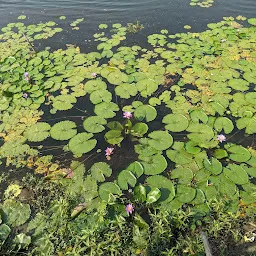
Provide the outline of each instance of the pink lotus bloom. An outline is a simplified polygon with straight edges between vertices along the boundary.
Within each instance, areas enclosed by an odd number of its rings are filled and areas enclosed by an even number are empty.
[[[123,117],[127,119],[133,118],[131,117],[133,116],[131,112],[127,111],[123,113]]]
[[[28,82],[29,81],[29,77],[25,77],[24,80]]]
[[[217,136],[217,140],[222,143],[223,142],[227,141],[226,140],[226,136],[222,134],[221,134]]]
[[[109,155],[113,154],[114,148],[112,148],[106,147],[108,148],[104,151],[106,152],[105,155],[107,156],[111,156]]]
[[[97,76],[97,73],[94,72],[90,75],[94,78]]]
[[[28,98],[28,94],[27,93],[23,93],[22,97],[26,99]]]
[[[29,76],[29,73],[27,72],[25,72],[24,75],[25,78]]]
[[[73,171],[69,168],[64,171],[67,173],[65,177],[66,178],[67,178],[71,179],[73,176]]]
[[[126,209],[125,209],[128,214],[132,214],[132,213],[134,210],[134,208],[132,204],[128,204],[126,207]]]

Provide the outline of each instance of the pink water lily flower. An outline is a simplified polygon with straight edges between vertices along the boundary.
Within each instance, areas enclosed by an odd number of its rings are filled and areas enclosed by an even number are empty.
[[[28,94],[27,93],[23,93],[22,97],[26,99],[28,98]]]
[[[123,113],[123,117],[127,119],[133,118],[131,117],[133,116],[131,112],[127,111]]]
[[[29,74],[30,73],[26,72],[24,74],[24,80],[28,82],[29,80]]]
[[[94,72],[90,75],[94,78],[97,76],[97,73]]]
[[[113,154],[114,148],[108,147],[107,148],[105,151],[106,152],[105,155],[107,156],[111,156],[109,155]]]
[[[217,136],[217,140],[222,143],[223,142],[227,141],[226,140],[226,136],[222,134],[221,134]]]
[[[134,210],[134,208],[132,204],[129,204],[127,205],[125,211],[126,209],[127,214],[132,214]]]

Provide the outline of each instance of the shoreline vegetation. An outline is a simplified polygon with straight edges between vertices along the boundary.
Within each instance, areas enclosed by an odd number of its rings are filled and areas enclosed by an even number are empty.
[[[27,25],[26,15],[20,15],[17,23],[11,23],[1,29],[0,40],[0,157],[1,164],[0,239],[0,255],[151,255],[206,255],[234,255],[256,255],[255,241],[256,237],[255,211],[256,207],[256,141],[256,18],[236,17],[224,17],[221,22],[207,24],[208,29],[201,32],[185,32],[172,35],[165,28],[157,34],[148,35],[147,46],[127,45],[126,38],[135,36],[145,27],[138,21],[126,24],[101,24],[93,39],[97,52],[81,52],[78,45],[69,45],[64,49],[53,50],[49,47],[39,50],[34,46],[34,42],[48,39],[64,31],[55,21]],[[70,23],[70,30],[77,30],[86,22],[82,17]],[[190,26],[186,24],[185,29],[191,30]],[[208,1],[207,6],[214,2]]]

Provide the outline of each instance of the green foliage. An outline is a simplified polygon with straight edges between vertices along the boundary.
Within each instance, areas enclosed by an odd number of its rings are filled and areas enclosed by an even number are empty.
[[[50,135],[49,132],[50,128],[51,128],[49,124],[44,122],[39,122],[41,123],[37,123],[27,128],[24,133],[24,137],[26,137],[29,141],[34,142],[39,142],[44,140]]]
[[[84,132],[76,135],[70,140],[68,145],[69,149],[74,155],[79,156],[80,156],[85,153],[89,152],[96,146],[97,142],[97,140],[96,139],[92,139],[93,135],[94,134]]]
[[[53,139],[58,140],[68,140],[75,136],[77,134],[77,130],[73,128],[76,128],[76,123],[71,121],[61,121],[52,126],[51,131],[50,129],[50,134]]]
[[[105,176],[108,177],[110,177],[112,173],[112,170],[109,165],[104,162],[98,162],[94,164],[90,169],[92,176],[96,181],[100,182],[104,182],[105,180]]]
[[[2,139],[0,150],[1,163],[11,166],[30,168],[46,176],[44,181],[34,185],[28,202],[31,206],[19,201],[26,187],[8,187],[4,194],[5,200],[1,206],[0,241],[1,250],[10,253],[25,249],[36,255],[72,255],[128,255],[143,254],[198,255],[204,253],[198,230],[208,230],[212,238],[231,230],[227,227],[238,219],[237,215],[251,214],[256,201],[254,184],[256,161],[255,147],[252,136],[256,131],[256,107],[254,51],[254,18],[248,19],[249,28],[230,17],[226,17],[222,22],[208,24],[208,30],[198,33],[180,33],[172,36],[165,28],[158,34],[149,35],[148,40],[152,47],[146,49],[137,45],[121,44],[128,34],[142,28],[139,22],[124,27],[120,24],[113,24],[111,31],[105,23],[99,26],[100,32],[94,35],[97,51],[82,53],[79,48],[70,45],[65,49],[36,51],[33,47],[34,40],[41,40],[62,31],[54,21],[28,26],[20,22],[9,24],[3,28],[0,37],[1,86],[0,93],[0,135]],[[104,156],[105,144],[100,142],[95,155],[97,141],[102,141],[103,136],[108,144],[123,147],[114,149],[112,157]],[[83,111],[83,116],[72,116],[72,122],[66,112],[48,121],[49,113],[53,115],[59,110]],[[63,194],[59,196],[52,195],[58,190],[47,182],[51,179],[62,185]],[[58,156],[54,153],[40,157],[41,153],[57,149],[63,147],[64,154]],[[212,5],[212,1],[195,1],[190,4],[205,7]],[[45,145],[58,140],[69,140],[66,145]],[[127,214],[124,207],[131,203],[134,208],[133,214]],[[121,109],[130,113],[130,117],[122,121]],[[69,151],[82,162],[71,163]],[[225,143],[216,138],[220,134],[228,134]],[[78,19],[70,24],[74,30],[83,19]],[[214,205],[215,198],[222,198],[223,203]],[[235,137],[236,128],[240,130],[239,137]],[[53,138],[39,145],[49,136]],[[149,213],[147,224],[143,218]],[[52,125],[52,120],[63,120]],[[27,229],[25,223],[32,217]],[[92,156],[83,155],[92,151]],[[80,131],[82,125],[86,132]],[[86,172],[87,165],[92,167]],[[244,20],[243,16],[236,20]]]

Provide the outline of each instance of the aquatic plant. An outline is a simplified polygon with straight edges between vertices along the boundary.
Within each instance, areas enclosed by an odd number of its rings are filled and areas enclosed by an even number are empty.
[[[254,138],[256,130],[255,53],[255,20],[250,18],[246,24],[243,18],[226,17],[222,22],[208,24],[208,30],[198,33],[179,33],[171,36],[165,28],[158,34],[149,35],[147,49],[137,45],[124,46],[123,42],[127,37],[128,28],[116,23],[111,27],[105,24],[99,26],[100,33],[94,34],[94,40],[97,44],[97,52],[81,53],[79,48],[69,44],[65,50],[61,49],[54,51],[48,48],[40,51],[34,47],[33,41],[49,37],[62,30],[54,21],[26,26],[21,22],[10,24],[2,29],[0,53],[0,114],[2,143],[0,149],[0,156],[4,164],[18,167],[31,168],[37,173],[45,175],[45,179],[54,180],[64,186],[67,194],[81,200],[76,202],[70,215],[64,214],[75,219],[82,212],[89,213],[100,205],[125,218],[135,207],[136,213],[129,217],[137,223],[133,230],[134,237],[139,236],[141,244],[138,248],[143,248],[143,234],[147,234],[148,228],[141,216],[153,209],[166,209],[172,211],[188,208],[199,216],[207,216],[211,211],[211,203],[217,198],[223,198],[227,206],[227,211],[234,213],[249,214],[256,202],[255,185],[256,152]],[[36,230],[37,219],[30,225],[30,230]],[[71,24],[74,28],[84,20],[80,19]],[[80,115],[70,116],[69,111],[77,111]],[[66,208],[64,199],[60,208]],[[126,205],[133,205],[128,210],[124,209]],[[239,140],[235,139],[238,132]],[[51,244],[49,251],[53,250]]]

